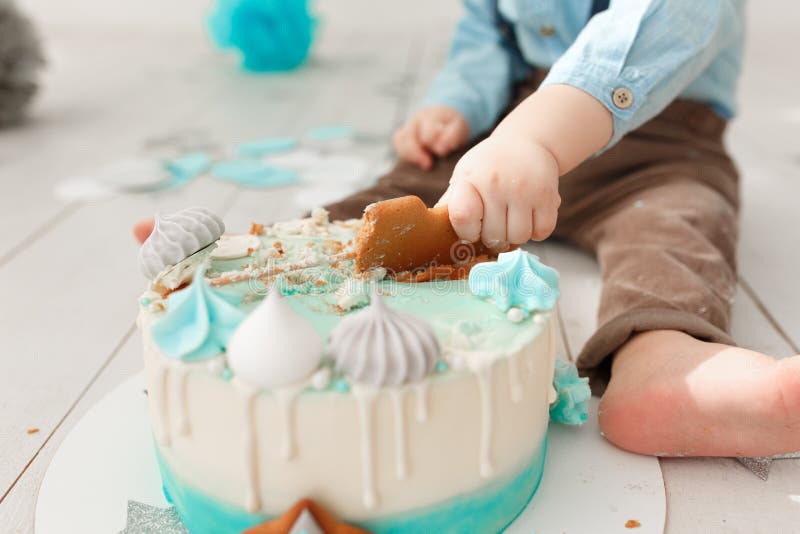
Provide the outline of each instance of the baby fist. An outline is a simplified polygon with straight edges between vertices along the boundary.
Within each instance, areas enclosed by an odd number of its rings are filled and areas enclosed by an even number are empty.
[[[473,243],[479,239],[490,248],[501,250],[509,244],[517,245],[525,243],[530,239],[542,240],[548,237],[554,230],[561,200],[558,191],[559,168],[557,160],[546,147],[514,137],[492,135],[465,154],[456,165],[448,190],[439,202],[448,204],[451,223],[459,237]]]
[[[394,147],[400,159],[414,163],[424,170],[430,169],[433,163],[433,156],[443,157],[460,147],[469,139],[469,126],[463,115],[455,109],[447,106],[430,106],[420,110],[396,132],[393,139]]]

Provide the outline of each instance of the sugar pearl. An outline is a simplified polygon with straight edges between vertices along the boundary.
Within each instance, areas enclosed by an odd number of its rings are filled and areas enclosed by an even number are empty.
[[[223,357],[219,357],[211,359],[207,363],[207,368],[209,372],[215,376],[220,376],[225,369],[225,362]]]
[[[330,383],[331,379],[331,369],[328,367],[322,367],[311,376],[311,384],[314,389],[321,390],[327,388]]]
[[[524,318],[524,314],[522,310],[515,307],[513,307],[508,310],[507,315],[507,319],[512,322],[517,323],[521,322]]]

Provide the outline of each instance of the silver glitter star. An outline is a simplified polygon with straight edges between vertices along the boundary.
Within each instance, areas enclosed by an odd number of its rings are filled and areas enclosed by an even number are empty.
[[[174,507],[162,508],[149,505],[135,501],[129,500],[127,507],[127,520],[125,529],[119,534],[189,534],[189,532],[183,524],[175,508]]]
[[[800,458],[800,451],[792,453],[775,455],[770,457],[736,458],[738,461],[762,480],[766,481],[768,478],[770,467],[773,460]]]

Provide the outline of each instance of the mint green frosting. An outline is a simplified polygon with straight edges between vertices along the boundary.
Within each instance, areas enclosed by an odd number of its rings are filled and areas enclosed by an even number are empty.
[[[199,266],[195,274],[192,283],[187,287],[170,295],[167,301],[167,314],[155,321],[151,329],[152,338],[166,357],[188,361],[205,359],[218,354],[224,350],[229,339],[246,314],[237,307],[240,297],[211,289],[205,277],[206,266]]]
[[[469,276],[469,288],[475,295],[486,297],[504,311],[516,306],[527,313],[552,309],[560,295],[557,271],[541,263],[538,257],[520,249],[511,252],[501,253],[496,261],[477,264],[471,270]]]
[[[579,425],[587,420],[588,412],[587,400],[592,396],[588,383],[588,378],[579,377],[577,370],[574,364],[569,363],[556,359],[554,374],[554,385],[559,399],[550,407],[550,416],[553,421],[571,425]]]
[[[196,359],[220,352],[235,326],[258,305],[271,285],[280,289],[289,305],[315,328],[323,340],[327,340],[331,332],[346,315],[357,311],[358,306],[346,311],[339,306],[337,292],[352,276],[353,260],[343,260],[334,265],[323,263],[311,268],[271,277],[243,281],[226,285],[219,289],[210,288],[204,278],[202,284],[197,284],[197,276],[191,286],[172,295],[167,302],[167,318],[156,320],[153,330],[154,337],[168,356],[177,358]],[[539,335],[543,326],[529,321],[516,323],[507,319],[504,310],[488,299],[476,297],[468,280],[438,281],[423,283],[402,283],[391,280],[383,280],[376,283],[388,307],[415,315],[430,325],[444,349],[453,348],[508,354],[517,350]],[[353,237],[351,231],[330,225],[330,234],[322,236],[288,235],[282,231],[260,236],[263,251],[271,250],[277,241],[284,252],[280,258],[269,260],[270,264],[278,268],[301,261],[310,254],[325,256],[325,243],[331,240],[345,242]],[[217,277],[236,272],[254,263],[257,254],[238,259],[214,259],[209,262],[207,277]],[[536,261],[536,269],[555,284],[555,291],[550,290],[550,307],[557,296],[557,274]],[[367,282],[353,284],[355,289]],[[490,262],[484,265],[496,265],[502,262]],[[231,303],[240,313],[231,311]],[[481,268],[484,264],[478,264],[473,270]]]

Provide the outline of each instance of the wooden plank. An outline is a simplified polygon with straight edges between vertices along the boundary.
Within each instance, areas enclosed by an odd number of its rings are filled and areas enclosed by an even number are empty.
[[[84,206],[3,267],[0,279],[0,292],[8,304],[0,310],[1,329],[11,335],[4,336],[5,371],[0,375],[0,389],[9,403],[0,426],[0,489],[5,492],[108,356],[128,329],[136,312],[136,300],[145,283],[136,266],[136,246],[130,234],[131,225],[137,218],[160,209],[171,211],[189,204],[202,204],[219,211],[231,193],[219,182],[199,181],[170,195],[117,198]],[[41,433],[29,436],[24,432],[31,427],[40,427]]]
[[[10,193],[0,196],[0,225],[17,230],[0,234],[0,258],[24,243],[65,207],[53,194],[53,187],[61,180],[93,173],[105,165],[140,154],[149,136],[186,122],[199,105],[210,105],[217,84],[211,76],[198,76],[196,80],[187,79],[186,71],[200,70],[200,65],[208,61],[208,51],[201,47],[194,48],[176,43],[172,54],[164,54],[158,39],[147,37],[109,39],[101,35],[94,40],[81,35],[71,36],[57,43],[65,56],[58,66],[66,71],[62,74],[56,73],[49,79],[32,121],[24,127],[0,132],[0,186]],[[163,77],[179,56],[187,62],[179,71],[181,76]],[[107,42],[107,46],[98,47],[96,42]],[[187,98],[187,93],[194,93],[194,98]]]
[[[33,532],[33,521],[37,494],[50,460],[69,431],[93,405],[127,378],[142,368],[141,356],[142,348],[140,337],[131,324],[131,334],[91,384],[86,394],[80,399],[66,416],[52,436],[32,460],[30,466],[0,505],[0,531],[7,533],[24,534]]]
[[[743,277],[794,347],[794,352],[800,352],[800,286],[797,280],[796,267],[800,261],[800,228],[798,224],[796,200],[800,195],[800,156],[797,141],[800,136],[800,109],[798,105],[796,85],[800,80],[798,70],[786,67],[797,63],[797,30],[793,22],[800,14],[800,4],[766,0],[748,4],[748,36],[743,74],[739,84],[740,113],[732,125],[729,137],[730,151],[742,171],[741,193],[742,203],[741,224],[740,269]]]
[[[795,245],[800,242],[800,227],[797,223],[796,199],[800,196],[800,167],[786,164],[772,158],[767,150],[755,150],[748,136],[736,142],[734,150],[742,171],[742,191],[743,205],[740,224],[741,244],[739,255],[740,269],[742,276],[771,315],[797,353],[800,340],[800,287],[798,282],[796,265],[800,264],[800,248]]]
[[[668,514],[666,534],[700,533],[749,534],[755,533],[764,534],[797,532],[800,516],[800,460],[782,460],[773,462],[768,481],[763,481],[746,469],[734,459],[720,458],[673,458],[661,460],[668,502]]]

